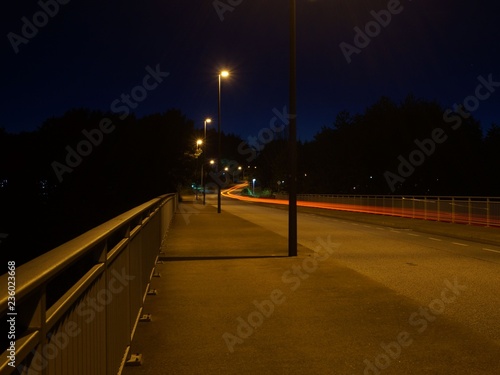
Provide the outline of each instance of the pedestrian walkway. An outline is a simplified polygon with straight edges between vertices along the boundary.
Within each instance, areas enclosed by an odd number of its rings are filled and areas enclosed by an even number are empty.
[[[326,237],[319,240],[315,251],[299,246],[299,257],[287,257],[287,239],[224,211],[218,215],[215,206],[184,203],[175,218],[164,245],[161,264],[156,265],[161,277],[152,279],[151,287],[158,294],[147,297],[143,312],[152,314],[152,322],[138,324],[131,351],[143,355],[143,366],[124,367],[124,375],[156,374],[361,374],[496,374],[500,365],[500,349],[497,345],[438,314],[439,305],[461,293],[460,285],[454,280],[444,282],[431,310],[339,264],[329,256],[337,246]]]

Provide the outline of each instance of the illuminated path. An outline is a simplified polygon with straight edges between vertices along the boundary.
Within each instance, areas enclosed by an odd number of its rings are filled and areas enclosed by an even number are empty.
[[[298,243],[313,250],[316,239],[331,236],[332,241],[341,244],[334,255],[335,260],[406,297],[410,298],[425,306],[438,297],[444,280],[459,280],[468,290],[453,304],[447,305],[443,315],[463,323],[475,331],[492,339],[500,346],[500,324],[498,324],[498,311],[500,311],[500,295],[497,291],[500,280],[500,246],[491,246],[444,236],[349,221],[326,216],[298,212]],[[271,206],[253,205],[249,202],[258,202],[286,204],[286,201],[259,199],[240,197],[232,192],[242,185],[223,193],[225,197],[237,198],[224,200],[222,210],[287,238],[288,216],[287,211],[275,209]],[[307,207],[324,207],[324,205],[313,202],[305,202]],[[462,225],[438,223],[461,230]],[[212,205],[216,202],[212,196],[207,202]],[[430,225],[439,224],[430,221]]]
[[[482,244],[414,231],[335,219],[327,210],[306,209],[298,212],[298,257],[287,257],[288,212],[273,205],[253,204],[246,199],[229,199],[227,191],[222,201],[222,212],[217,214],[217,196],[209,193],[205,205],[193,200],[183,199],[163,248],[162,262],[156,266],[162,276],[151,280],[152,289],[159,291],[158,295],[146,299],[144,311],[152,314],[152,322],[139,325],[131,353],[144,353],[144,366],[126,367],[124,375],[175,374],[364,374],[392,375],[429,373],[466,375],[496,373],[500,364],[500,327],[498,323],[500,259],[500,246],[489,246],[487,251]],[[373,222],[392,221],[408,221],[434,227],[449,226],[461,231],[466,226],[359,214],[354,216],[370,217]],[[367,367],[366,359],[376,363],[380,369]],[[404,347],[395,346],[404,335]],[[489,228],[470,228],[481,233]],[[386,355],[389,344],[391,358]]]

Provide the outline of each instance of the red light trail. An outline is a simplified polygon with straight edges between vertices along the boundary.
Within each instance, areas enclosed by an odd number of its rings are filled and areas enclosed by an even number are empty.
[[[304,207],[343,211],[363,213],[427,220],[463,224],[471,224],[485,226],[487,225],[486,219],[481,216],[471,215],[431,210],[401,208],[399,207],[387,207],[332,203],[322,202],[297,201],[297,206]],[[281,199],[261,198],[246,196],[242,196],[235,193],[235,191],[240,190],[249,185],[245,183],[239,184],[222,192],[222,196],[243,201],[282,205],[288,205],[288,200]],[[488,222],[489,226],[496,227],[500,227],[500,219],[490,218]]]

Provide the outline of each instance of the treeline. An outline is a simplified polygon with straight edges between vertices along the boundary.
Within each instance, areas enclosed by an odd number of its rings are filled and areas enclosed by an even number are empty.
[[[38,130],[30,133],[9,134],[0,129],[0,233],[5,233],[0,248],[2,255],[15,254],[15,259],[27,259],[44,252],[133,207],[157,196],[169,192],[175,192],[178,187],[191,181],[196,161],[193,155],[195,150],[194,124],[176,109],[138,119],[132,115],[122,120],[117,115],[84,109],[75,109],[69,111],[61,117],[48,119]]]
[[[500,196],[500,179],[497,172],[500,162],[500,127],[493,124],[484,135],[480,123],[462,108],[453,111],[442,108],[437,102],[422,100],[409,95],[403,102],[398,104],[384,97],[360,114],[339,113],[332,126],[323,128],[312,140],[298,145],[298,191],[304,193],[345,194],[395,194]],[[259,153],[257,161],[257,178],[263,186],[274,190],[287,190],[287,140],[275,140]],[[305,119],[298,126],[308,126]]]
[[[208,162],[218,157],[218,133],[212,128],[207,129],[207,140],[199,147],[195,141],[204,137],[203,129],[195,129],[194,123],[177,109],[136,119],[132,114],[121,120],[118,115],[85,109],[73,109],[60,117],[48,119],[37,131],[11,135],[0,129],[0,252],[4,258],[14,253],[20,262],[42,253],[129,209],[157,196],[199,183],[201,179],[201,164],[205,162],[204,181],[210,182],[209,172],[215,172]],[[448,111],[435,102],[409,97],[399,104],[384,97],[360,114],[339,113],[332,126],[324,127],[312,140],[298,144],[298,193],[351,194],[395,194],[500,196],[500,179],[497,171],[500,164],[500,127],[493,124],[484,135],[480,123],[462,109]],[[289,170],[287,131],[280,131],[262,144],[247,144],[237,135],[222,133],[221,165],[230,167],[226,175],[220,170],[216,181],[227,182],[256,179],[257,190],[287,191]],[[298,126],[307,126],[306,119],[301,119]]]

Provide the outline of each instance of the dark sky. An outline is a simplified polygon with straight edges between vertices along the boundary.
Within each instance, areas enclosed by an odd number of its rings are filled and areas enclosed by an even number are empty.
[[[217,74],[223,66],[231,71],[231,76],[223,85],[223,130],[243,136],[256,136],[275,116],[273,109],[283,110],[288,104],[288,0],[222,0],[218,2],[238,4],[221,16],[215,11],[214,0],[162,0],[130,1],[62,0],[58,10],[44,19],[38,1],[15,0],[4,3],[1,16],[1,80],[0,125],[10,132],[35,130],[48,117],[61,115],[68,109],[78,107],[109,110],[112,103],[141,84],[149,66],[170,74],[156,88],[146,92],[147,96],[133,111],[139,116],[178,107],[201,128],[205,116],[217,116]],[[361,112],[383,95],[400,102],[408,93],[427,99],[436,99],[446,108],[474,94],[480,75],[500,83],[500,23],[498,19],[500,7],[497,1],[401,0],[397,14],[382,28],[358,54],[351,54],[352,62],[348,63],[339,46],[343,42],[354,45],[355,27],[365,29],[366,24],[374,19],[370,11],[388,10],[388,4],[396,5],[397,1],[327,0],[297,0],[298,66],[298,135],[303,140],[309,139],[325,125],[331,125],[339,111]],[[494,122],[500,124],[500,89],[482,102],[474,113],[485,129]],[[9,38],[9,32],[23,37],[23,17],[33,22],[34,16],[42,26],[15,50]]]

